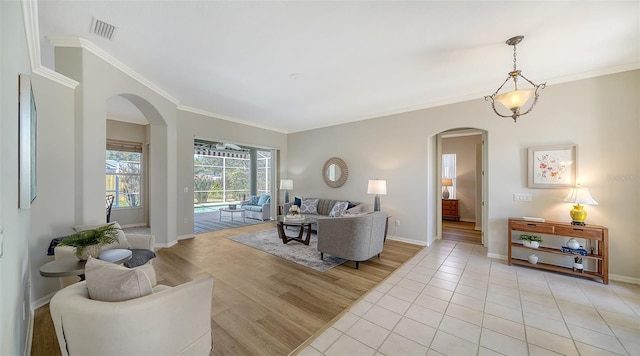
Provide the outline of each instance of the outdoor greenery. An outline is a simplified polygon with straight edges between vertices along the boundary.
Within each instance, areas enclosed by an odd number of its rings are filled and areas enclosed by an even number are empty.
[[[249,195],[250,179],[250,160],[247,158],[239,158],[217,157],[194,154],[194,203],[219,202],[228,202],[241,201],[245,197]]]
[[[107,192],[112,193],[117,196],[114,206],[119,207],[132,207],[140,205],[140,194],[141,186],[140,177],[141,153],[110,150],[106,150],[106,166]]]

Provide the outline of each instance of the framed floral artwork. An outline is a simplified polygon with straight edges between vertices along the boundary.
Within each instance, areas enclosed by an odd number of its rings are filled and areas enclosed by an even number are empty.
[[[548,146],[532,147],[528,149],[528,188],[559,188],[575,186],[577,171],[577,145],[557,145],[553,146]]]

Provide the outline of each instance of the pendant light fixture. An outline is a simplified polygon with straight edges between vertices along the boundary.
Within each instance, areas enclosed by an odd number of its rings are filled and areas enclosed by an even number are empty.
[[[493,109],[496,114],[501,117],[512,117],[515,123],[517,118],[530,112],[536,104],[539,96],[538,89],[545,89],[546,83],[539,84],[537,85],[522,75],[521,70],[518,70],[516,64],[516,45],[521,42],[524,36],[515,36],[506,41],[507,45],[513,46],[513,69],[505,80],[495,92],[495,93],[489,96],[485,96],[485,100],[491,100]],[[514,90],[503,94],[498,94],[503,87],[510,79],[512,79],[514,84]],[[496,101],[512,111],[512,115],[506,115],[499,113],[495,106]],[[518,89],[518,77],[522,78],[532,86],[532,89]],[[534,97],[533,102],[529,108],[524,111],[523,107],[531,98]]]

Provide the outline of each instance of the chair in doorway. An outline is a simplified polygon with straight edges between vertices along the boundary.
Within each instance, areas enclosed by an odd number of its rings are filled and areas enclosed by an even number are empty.
[[[110,218],[112,206],[114,201],[114,195],[107,195],[106,198],[106,222],[108,223],[110,222]]]

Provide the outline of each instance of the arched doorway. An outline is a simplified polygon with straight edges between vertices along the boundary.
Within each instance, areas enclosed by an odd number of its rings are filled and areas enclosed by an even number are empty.
[[[459,241],[482,244],[486,247],[488,242],[484,234],[487,224],[487,204],[486,200],[487,180],[487,134],[485,130],[469,128],[457,128],[444,131],[437,135],[437,172],[436,180],[439,190],[437,197],[437,237]]]

